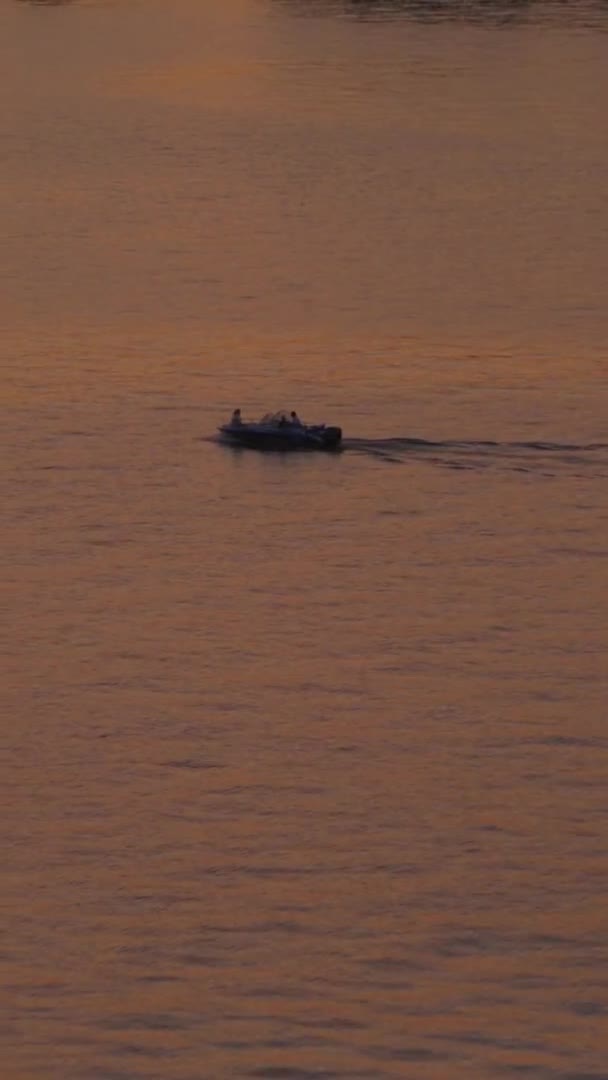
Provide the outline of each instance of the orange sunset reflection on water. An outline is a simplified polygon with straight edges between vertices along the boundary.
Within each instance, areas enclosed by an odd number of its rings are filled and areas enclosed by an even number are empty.
[[[345,1078],[601,1080],[606,1062],[605,666],[606,385],[605,13],[599,4],[342,4],[253,2],[6,4],[2,32],[3,236],[2,283],[6,620],[0,767],[5,947],[2,960],[3,1074],[13,1080],[184,1080]],[[280,407],[344,429],[342,453],[276,454],[220,446],[215,432],[237,406],[248,419]]]

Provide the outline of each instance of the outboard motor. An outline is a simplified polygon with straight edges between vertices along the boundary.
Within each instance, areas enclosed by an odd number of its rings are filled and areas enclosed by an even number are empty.
[[[323,443],[328,447],[336,447],[340,444],[342,437],[342,429],[337,426],[329,426],[324,429],[323,434]]]

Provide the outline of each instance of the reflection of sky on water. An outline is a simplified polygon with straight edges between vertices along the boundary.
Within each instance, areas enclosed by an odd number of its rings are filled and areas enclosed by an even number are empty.
[[[608,18],[608,0],[590,0],[575,4],[565,3],[561,0],[278,0],[280,5],[300,16],[334,16],[365,20],[405,19],[423,23],[451,21],[475,22],[497,26],[525,22],[552,25],[588,25],[598,29]]]

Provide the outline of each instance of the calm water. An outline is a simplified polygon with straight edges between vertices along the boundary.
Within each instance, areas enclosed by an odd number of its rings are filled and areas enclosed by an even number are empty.
[[[5,654],[0,749],[1,908],[0,1035],[3,1080],[180,1080],[353,1078],[431,1080],[605,1080],[608,1075],[608,929],[607,548],[608,4],[323,1],[319,0],[126,0],[34,4],[4,0],[0,13],[1,261]],[[344,427],[346,448],[338,455],[259,454],[222,448],[212,434],[236,404],[251,416],[282,406]]]

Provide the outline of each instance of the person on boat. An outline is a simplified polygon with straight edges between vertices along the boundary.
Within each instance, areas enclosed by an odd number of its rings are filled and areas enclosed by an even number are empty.
[[[240,426],[242,423],[241,412],[240,408],[237,408],[232,412],[231,423],[232,426]]]
[[[290,414],[290,420],[292,425],[298,427],[302,427],[303,425],[294,409]]]

